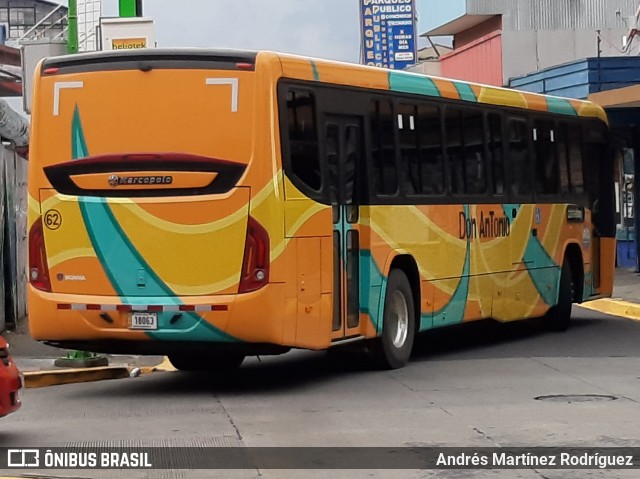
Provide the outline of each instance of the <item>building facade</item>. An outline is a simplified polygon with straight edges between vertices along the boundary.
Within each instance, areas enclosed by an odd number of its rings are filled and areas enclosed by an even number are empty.
[[[0,30],[2,43],[15,42],[26,36],[30,39],[41,38],[59,38],[66,34],[67,22],[67,8],[59,3],[45,0],[0,0]]]
[[[639,53],[633,44],[629,47],[625,46],[625,40],[631,29],[636,27],[636,13],[638,9],[638,0],[466,0],[466,12],[461,16],[422,35],[431,37],[453,36],[454,51],[440,57],[440,69],[443,76],[495,85],[506,85],[512,77],[522,76],[542,69],[588,57],[607,57]]]

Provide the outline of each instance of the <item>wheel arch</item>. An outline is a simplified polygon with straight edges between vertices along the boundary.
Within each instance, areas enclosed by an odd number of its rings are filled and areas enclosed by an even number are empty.
[[[583,301],[584,281],[584,265],[581,247],[577,243],[571,242],[566,245],[563,260],[564,263],[565,258],[569,263],[571,270],[575,289],[574,292],[573,302],[579,303]]]
[[[409,281],[412,290],[414,303],[415,331],[417,334],[420,330],[421,322],[421,287],[420,274],[415,260],[412,255],[404,253],[394,255],[387,268],[386,275],[387,279],[393,269],[399,269],[404,273]],[[381,296],[381,305],[383,309],[386,293],[386,287]]]

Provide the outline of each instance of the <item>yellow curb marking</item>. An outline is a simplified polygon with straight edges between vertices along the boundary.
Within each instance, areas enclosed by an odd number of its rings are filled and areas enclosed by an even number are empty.
[[[118,366],[111,366],[87,368],[35,371],[24,372],[24,388],[36,388],[75,383],[90,382],[113,379],[121,379],[130,377],[132,371],[136,369],[140,370],[141,374],[148,374],[161,371],[166,372],[172,372],[177,370],[170,362],[167,357],[164,357],[163,362],[158,365],[150,367]],[[0,479],[5,479],[1,475]]]
[[[640,321],[640,304],[631,303],[616,299],[600,299],[578,305],[581,307],[607,314],[624,317],[631,320]]]
[[[76,369],[24,372],[24,382],[26,388],[35,388],[66,384],[89,382],[112,379],[120,379],[129,377],[130,372],[127,367],[108,367],[101,367]]]
[[[142,374],[147,374],[160,371],[165,372],[172,372],[178,370],[172,365],[167,357],[164,357],[163,361],[161,364],[151,367],[144,367],[140,368]]]

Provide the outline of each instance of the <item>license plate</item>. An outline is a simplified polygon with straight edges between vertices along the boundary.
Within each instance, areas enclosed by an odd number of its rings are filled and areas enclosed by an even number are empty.
[[[130,329],[153,330],[157,330],[158,326],[157,313],[135,312],[131,314],[131,318]]]

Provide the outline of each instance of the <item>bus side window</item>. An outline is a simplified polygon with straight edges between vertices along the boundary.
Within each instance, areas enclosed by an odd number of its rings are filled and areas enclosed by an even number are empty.
[[[398,179],[396,161],[395,134],[395,121],[391,102],[387,100],[374,100],[371,105],[371,131],[372,171],[374,187],[374,192],[379,195],[395,195],[398,190]]]
[[[466,194],[464,163],[464,149],[462,131],[462,111],[448,108],[447,107],[445,117],[446,142],[447,148],[447,158],[449,167],[451,174],[451,192],[454,194]]]
[[[571,193],[576,194],[580,194],[584,193],[583,153],[583,145],[582,136],[579,125],[575,124],[576,125],[570,125],[568,130],[570,175],[571,189]]]
[[[535,193],[539,194],[548,195],[558,194],[560,190],[559,185],[559,174],[555,143],[555,136],[554,123],[546,120],[536,120],[534,123],[534,129],[533,133],[535,161],[534,160]]]
[[[557,124],[556,133],[556,141],[560,174],[560,181],[561,193],[564,195],[571,193],[570,187],[571,183],[569,157],[568,127],[566,122],[561,122]]]
[[[397,113],[398,113],[397,122],[399,133],[400,155],[400,160],[402,175],[402,193],[411,195],[421,193],[420,183],[421,173],[421,167],[419,153],[417,123],[417,110],[415,105],[400,104]]]
[[[466,192],[468,194],[476,195],[486,193],[486,182],[485,145],[484,122],[483,113],[479,110],[469,110],[464,112],[462,125],[464,152],[464,162],[463,167],[465,176]]]
[[[511,182],[511,193],[516,196],[526,195],[530,194],[530,182],[528,155],[528,130],[526,121],[521,119],[512,119],[509,121],[508,134],[508,160]]]
[[[597,209],[596,202],[602,194],[601,185],[606,177],[604,171],[603,166],[607,161],[607,146],[606,129],[601,125],[583,125],[582,136],[584,148],[583,151],[583,159],[581,173],[585,170],[591,173],[585,176],[579,176],[576,180],[576,187],[582,181],[582,188],[588,200],[588,207],[593,210]]]
[[[445,177],[441,125],[440,108],[436,106],[422,104],[418,108],[418,126],[420,151],[421,193],[428,195],[442,195],[445,191]]]
[[[327,124],[326,129],[326,141],[325,145],[327,166],[329,181],[329,198],[332,205],[339,205],[339,193],[338,189],[339,181],[339,166],[338,162],[339,148],[339,129],[337,125],[333,124]]]
[[[502,116],[496,113],[490,113],[487,118],[488,124],[487,132],[488,134],[488,148],[492,169],[492,193],[495,195],[503,195],[505,192],[505,174],[503,148],[503,137]]]
[[[292,172],[296,178],[306,186],[315,191],[320,191],[322,183],[321,178],[318,135],[317,131],[315,99],[311,92],[302,90],[289,90],[287,97],[287,110],[289,137],[290,159]]]

